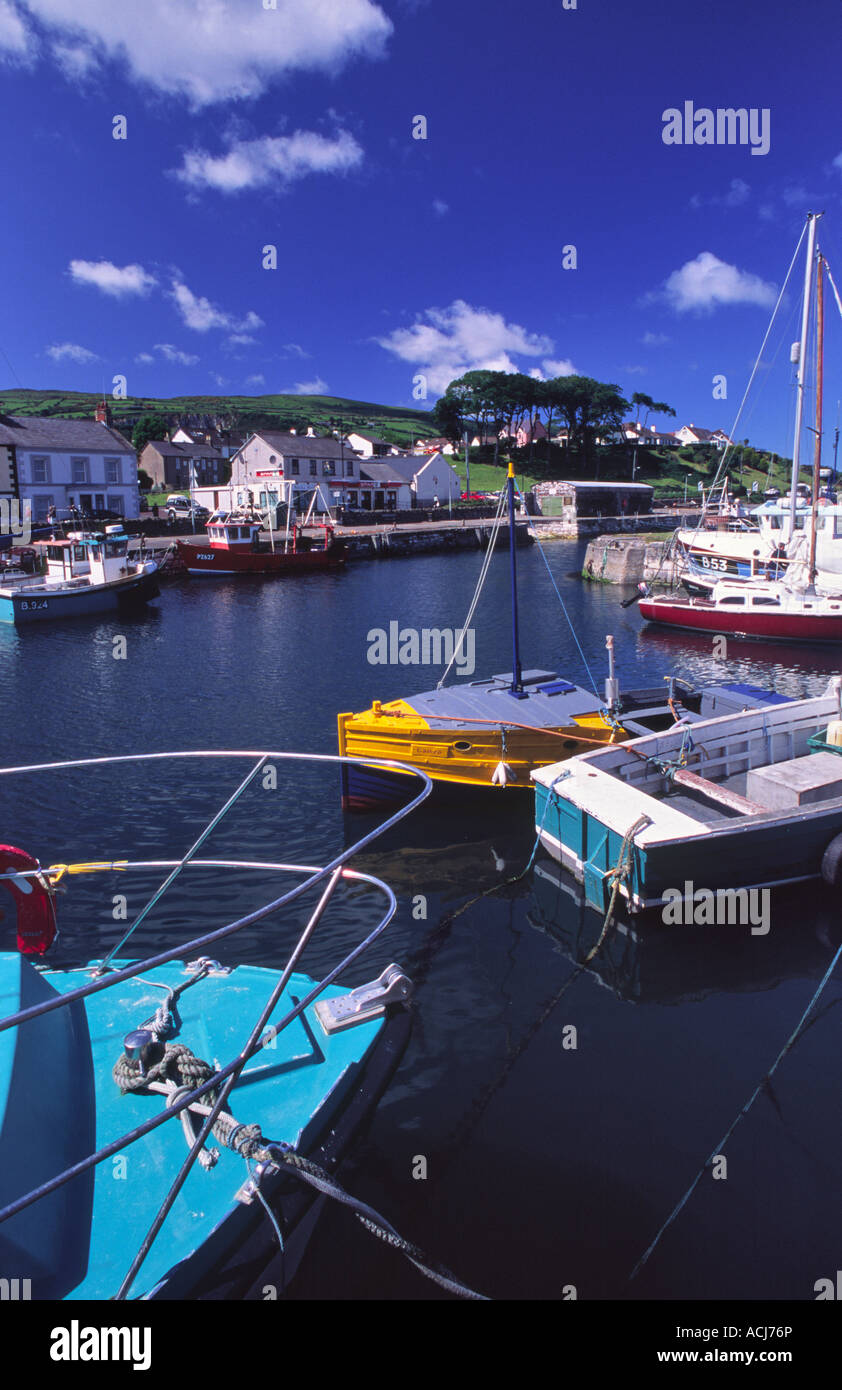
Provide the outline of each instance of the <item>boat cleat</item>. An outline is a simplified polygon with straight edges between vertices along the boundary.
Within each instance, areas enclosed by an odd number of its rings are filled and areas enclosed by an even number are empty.
[[[222,965],[218,960],[203,956],[185,964],[185,973],[195,973],[203,970],[205,974],[213,976],[226,976],[232,973],[232,967]]]
[[[318,1001],[314,1006],[315,1012],[324,1030],[328,1035],[370,1020],[382,1016],[390,1005],[404,1002],[411,996],[412,983],[396,964],[390,964],[376,980],[360,986],[344,995]]]

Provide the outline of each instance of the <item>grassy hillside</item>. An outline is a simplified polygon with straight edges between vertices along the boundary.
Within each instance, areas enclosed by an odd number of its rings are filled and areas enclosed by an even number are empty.
[[[380,434],[396,443],[405,444],[437,434],[428,412],[328,396],[273,395],[251,396],[128,397],[123,400],[108,399],[114,425],[130,436],[135,421],[142,415],[158,413],[172,418],[172,423],[219,421],[236,428],[301,428],[328,424],[331,417],[340,421],[348,433],[358,430]],[[0,412],[19,415],[52,415],[73,418],[92,418],[102,396],[93,393],[12,388],[0,392]]]

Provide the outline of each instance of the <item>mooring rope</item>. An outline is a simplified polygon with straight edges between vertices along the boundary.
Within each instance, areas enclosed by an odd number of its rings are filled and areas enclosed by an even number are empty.
[[[603,943],[613,916],[621,884],[628,876],[630,870],[634,836],[652,822],[647,815],[641,815],[626,832],[615,868],[611,873],[612,891],[600,936],[591,950],[585,958],[584,964],[588,964],[597,954]]]
[[[842,945],[840,945],[806,1009],[770,1068],[760,1080],[751,1095],[706,1159],[686,1191],[662,1225],[652,1241],[631,1272],[629,1282],[633,1281],[648,1261],[664,1234],[684,1208],[708,1167],[721,1153],[742,1119],[748,1114],[758,1097],[768,1084],[783,1059],[792,1048],[804,1029],[807,1020],[832,976],[836,966],[842,956]]]

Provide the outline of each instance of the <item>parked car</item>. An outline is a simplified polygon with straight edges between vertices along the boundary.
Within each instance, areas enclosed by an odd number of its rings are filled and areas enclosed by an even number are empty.
[[[461,495],[461,500],[468,501],[483,501],[484,499],[482,494],[475,492],[463,492]]]
[[[210,518],[210,511],[205,507],[196,503],[191,503],[190,498],[180,494],[171,494],[167,499],[165,506],[166,515],[169,521],[188,520],[193,516],[197,522],[204,524]]]

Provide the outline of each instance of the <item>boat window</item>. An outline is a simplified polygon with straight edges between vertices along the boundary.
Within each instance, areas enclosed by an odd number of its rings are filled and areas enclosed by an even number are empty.
[[[80,562],[84,561],[86,557],[85,547],[81,545],[73,545],[73,560]]]
[[[745,598],[742,596],[728,596],[730,597],[725,597],[720,600],[720,606],[744,606],[745,602]]]
[[[780,599],[773,597],[761,596],[752,598],[752,606],[780,606]]]
[[[833,532],[834,538],[838,538],[842,537],[842,514],[838,513],[835,513],[833,518],[834,526]]]

